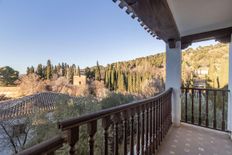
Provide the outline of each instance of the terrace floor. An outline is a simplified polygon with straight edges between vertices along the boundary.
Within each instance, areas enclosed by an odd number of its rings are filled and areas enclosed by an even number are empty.
[[[179,128],[173,127],[170,129],[163,142],[162,143],[160,149],[159,147],[158,155],[232,155],[232,140],[230,140],[228,134],[223,132],[217,131],[196,126],[190,125],[184,123],[183,122]]]

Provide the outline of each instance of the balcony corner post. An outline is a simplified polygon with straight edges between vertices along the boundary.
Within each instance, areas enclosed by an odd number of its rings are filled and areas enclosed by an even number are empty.
[[[232,93],[231,95],[232,91],[232,33],[231,35],[231,39],[229,47],[229,72],[228,89],[230,90],[228,96],[228,111],[227,128],[230,134],[231,141],[232,139]]]
[[[175,46],[170,46],[170,43],[166,44],[166,80],[165,89],[173,88],[172,99],[172,121],[174,125],[175,126],[180,127],[181,113],[181,70],[182,55],[181,52],[181,43],[180,41],[176,41],[175,44]]]

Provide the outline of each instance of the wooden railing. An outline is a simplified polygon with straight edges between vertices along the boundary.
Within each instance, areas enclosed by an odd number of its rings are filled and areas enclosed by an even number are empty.
[[[58,123],[59,130],[62,130],[62,135],[32,147],[19,153],[20,155],[53,154],[60,148],[64,145],[62,144],[68,145],[69,150],[65,154],[75,155],[79,153],[79,147],[84,141],[80,135],[80,130],[84,125],[87,129],[83,131],[87,133],[88,142],[86,147],[89,155],[93,155],[96,154],[95,141],[98,135],[102,139],[101,148],[102,152],[100,153],[105,155],[112,154],[117,155],[122,154],[127,155],[128,153],[132,155],[135,154],[153,154],[158,148],[171,125],[171,101],[172,89],[170,89],[154,97],[147,99],[107,109],[80,117],[67,120]],[[102,129],[101,134],[95,134]]]
[[[212,89],[192,88],[182,88],[182,121],[188,123],[213,129],[225,131],[227,126],[226,122],[227,118],[227,107],[229,90],[221,89]]]

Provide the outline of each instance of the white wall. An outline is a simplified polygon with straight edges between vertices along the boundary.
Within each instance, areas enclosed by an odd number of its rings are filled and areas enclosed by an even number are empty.
[[[172,121],[175,126],[179,126],[180,125],[181,115],[181,97],[180,99],[181,93],[181,88],[180,90],[181,84],[181,66],[182,60],[181,47],[181,43],[179,40],[176,44],[176,48],[169,48],[168,43],[166,46],[166,82],[165,86],[166,90],[170,88],[173,88],[172,103]]]

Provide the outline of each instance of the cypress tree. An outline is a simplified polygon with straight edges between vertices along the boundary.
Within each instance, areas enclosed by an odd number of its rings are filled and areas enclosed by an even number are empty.
[[[46,72],[46,78],[47,80],[51,79],[52,75],[52,68],[51,61],[49,60],[47,61]]]
[[[67,73],[66,77],[71,84],[73,81],[73,72],[72,67],[68,67],[70,68],[67,68]]]
[[[135,92],[137,91],[136,86],[136,74],[134,72],[132,75],[132,91]]]
[[[140,92],[141,90],[140,83],[141,85],[141,77],[139,73],[137,73],[136,76],[136,92]]]
[[[60,63],[57,65],[57,72],[58,76],[62,76],[62,69]]]
[[[61,68],[62,76],[65,76],[65,65],[66,64],[62,63]]]
[[[111,91],[112,89],[111,76],[112,69],[111,66],[108,71],[108,84],[109,82],[108,87]]]
[[[65,64],[64,71],[64,76],[67,76],[65,77],[70,76],[68,74],[69,66],[66,62]]]
[[[101,80],[101,76],[100,67],[98,62],[97,60],[97,65],[95,71],[95,80],[101,81],[99,80]]]
[[[118,86],[118,90],[121,92],[125,91],[125,84],[124,75],[121,70],[120,72],[119,70],[118,76],[117,80],[118,78],[117,82]]]
[[[80,67],[78,65],[77,70],[77,76],[81,77],[79,76],[81,76]]]
[[[109,84],[108,73],[108,69],[105,70],[105,75],[104,82],[106,87],[108,88]]]
[[[112,90],[116,90],[116,86],[117,87],[115,80],[116,82],[115,76],[116,78],[116,72],[114,67],[113,66],[111,73],[111,80]]]
[[[131,73],[129,73],[128,76],[128,90],[129,92],[133,92],[133,83]]]
[[[56,74],[56,76],[58,72],[56,64],[53,68],[52,66],[52,75]]]

